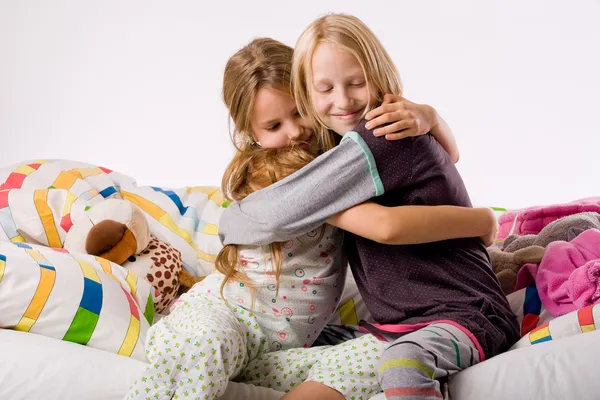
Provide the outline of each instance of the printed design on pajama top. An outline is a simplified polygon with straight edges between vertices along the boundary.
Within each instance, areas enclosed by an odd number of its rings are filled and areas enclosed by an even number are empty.
[[[314,230],[282,244],[282,263],[278,286],[271,254],[270,246],[239,246],[240,268],[252,282],[254,291],[242,283],[230,279],[224,286],[223,295],[230,305],[255,312],[268,346],[268,351],[275,351],[298,347],[307,348],[311,346],[336,309],[342,295],[346,273],[346,259],[341,252],[343,236],[340,230],[329,225],[324,225]],[[196,285],[191,291],[220,296],[220,288],[224,278],[222,274],[215,272]]]

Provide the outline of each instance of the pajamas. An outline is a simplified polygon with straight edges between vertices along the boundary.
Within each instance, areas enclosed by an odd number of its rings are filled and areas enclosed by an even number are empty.
[[[377,381],[376,367],[385,346],[370,334],[338,346],[327,346],[304,349],[290,349],[270,353],[266,335],[259,325],[257,315],[242,308],[228,305],[220,298],[211,294],[191,292],[176,305],[170,314],[149,329],[147,351],[150,366],[130,389],[126,399],[217,399],[224,393],[230,379],[268,387],[286,392],[306,380],[316,381],[340,391],[345,397],[353,399],[366,399],[381,390]]]
[[[159,400],[178,399],[216,399],[224,393],[229,380],[239,374],[248,362],[265,350],[264,337],[254,315],[240,308],[230,308],[222,299],[211,295],[194,293],[175,306],[170,314],[149,329],[146,351],[150,365],[141,378],[135,381],[125,399],[155,399]]]
[[[250,361],[269,352],[311,346],[339,303],[347,270],[347,261],[341,252],[343,232],[329,225],[324,225],[313,231],[281,244],[282,265],[278,280],[269,246],[239,246],[239,270],[244,272],[252,282],[251,290],[246,284],[232,280],[225,282],[222,299],[220,290],[225,275],[214,271],[182,296],[173,306],[170,314],[149,329],[146,352],[151,365],[130,389],[127,398],[178,399],[186,398],[215,399],[223,394],[229,381],[239,375]],[[306,366],[302,372],[294,371],[294,378],[280,377],[275,372],[271,381],[275,384],[281,380],[278,390],[287,391],[309,376],[313,380],[320,379],[309,371],[313,361],[306,353],[291,352],[283,358],[293,364]],[[347,387],[367,392],[378,386],[376,380],[369,376],[366,384],[355,376],[355,372],[352,368],[339,377]],[[328,353],[329,367],[314,368],[325,372],[339,364],[333,350]],[[271,363],[264,365],[257,363],[256,367],[269,377]],[[346,378],[361,383],[346,382]],[[285,364],[277,363],[283,369]]]
[[[292,349],[264,354],[251,361],[236,381],[267,387],[286,392],[305,381],[313,381],[321,383],[340,392],[347,399],[357,400],[362,399],[368,399],[382,390],[377,381],[377,367],[386,344],[377,339],[370,333],[359,338],[351,340],[336,346],[323,346],[306,349]]]
[[[445,388],[441,387],[440,381],[446,384],[449,376],[479,362],[480,360],[479,352],[475,345],[464,332],[453,325],[445,323],[435,323],[417,331],[405,334],[395,340],[385,351],[378,369],[379,380],[387,399],[392,400],[425,400],[444,399],[448,398]]]
[[[240,268],[253,283],[254,293],[245,284],[232,280],[225,283],[223,295],[230,305],[256,313],[262,332],[266,337],[269,352],[300,347],[310,347],[334,312],[342,295],[347,269],[347,259],[342,253],[343,235],[342,231],[328,224],[282,244],[282,264],[278,286],[269,246],[239,246]],[[216,271],[193,287],[191,291],[219,296],[224,276]]]

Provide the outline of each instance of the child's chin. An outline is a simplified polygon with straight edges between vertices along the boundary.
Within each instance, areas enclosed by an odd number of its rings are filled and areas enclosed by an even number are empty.
[[[345,121],[336,125],[333,130],[339,135],[343,135],[350,131],[354,130],[359,123],[360,123],[361,119],[356,119],[358,120]]]
[[[338,134],[343,136],[344,135],[355,128],[357,124],[358,123],[351,123],[345,124],[342,126],[337,127],[339,128],[334,129],[334,133],[335,132]]]

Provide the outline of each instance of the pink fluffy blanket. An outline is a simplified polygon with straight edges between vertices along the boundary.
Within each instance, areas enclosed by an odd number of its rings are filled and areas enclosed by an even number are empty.
[[[574,201],[570,203],[545,206],[532,207],[519,210],[513,210],[504,214],[499,217],[499,228],[498,239],[504,240],[510,234],[520,235],[537,234],[547,225],[555,220],[566,216],[583,212],[596,212],[600,213],[600,197],[591,197]]]
[[[526,264],[522,267],[517,276],[516,290],[525,287],[534,280],[541,300],[545,308],[556,317],[589,305],[600,304],[600,231],[593,228],[584,232],[570,242],[558,241],[550,243],[540,264]]]

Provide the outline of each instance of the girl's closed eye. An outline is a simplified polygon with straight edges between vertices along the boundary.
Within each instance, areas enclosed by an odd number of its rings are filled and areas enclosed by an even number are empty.
[[[280,123],[276,123],[266,128],[267,131],[269,131],[273,132],[278,130],[281,126],[281,124]]]
[[[333,86],[329,85],[317,85],[316,88],[317,91],[321,93],[326,93],[330,92],[333,88]]]

